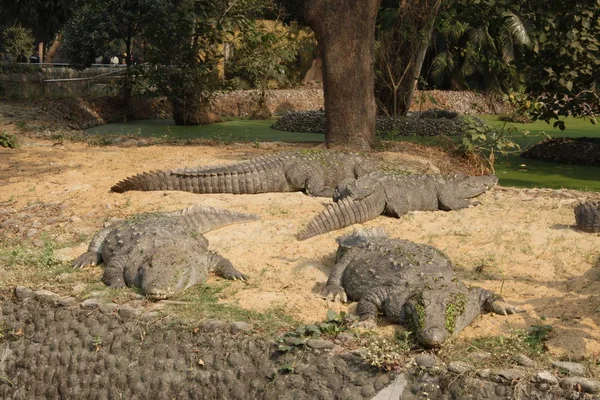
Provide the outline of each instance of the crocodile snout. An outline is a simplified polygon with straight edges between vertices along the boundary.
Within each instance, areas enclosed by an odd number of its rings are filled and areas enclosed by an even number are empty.
[[[449,336],[446,330],[438,327],[432,327],[426,329],[422,331],[417,335],[417,339],[419,343],[426,347],[440,347],[443,343]]]

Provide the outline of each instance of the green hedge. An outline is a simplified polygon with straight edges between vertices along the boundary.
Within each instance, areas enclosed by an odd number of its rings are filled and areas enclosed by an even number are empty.
[[[38,64],[23,64],[12,62],[0,62],[0,73],[34,73],[41,72],[41,66]]]

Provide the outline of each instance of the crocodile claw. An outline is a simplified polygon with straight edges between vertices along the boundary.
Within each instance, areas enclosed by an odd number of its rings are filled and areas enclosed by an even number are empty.
[[[88,251],[84,253],[75,259],[72,263],[73,268],[82,268],[89,265],[92,266],[96,265],[100,262],[98,253],[94,252]]]
[[[230,279],[235,281],[236,280],[244,281],[244,282],[249,280],[249,276],[246,275],[242,273],[238,273],[238,274],[231,276]]]
[[[526,311],[524,309],[514,306],[511,305],[503,301],[497,300],[499,301],[495,301],[490,304],[490,311],[500,315],[505,315],[518,313]]]
[[[322,290],[321,294],[326,300],[335,302],[339,301],[344,303],[348,301],[346,293],[343,287],[334,285],[327,285]]]

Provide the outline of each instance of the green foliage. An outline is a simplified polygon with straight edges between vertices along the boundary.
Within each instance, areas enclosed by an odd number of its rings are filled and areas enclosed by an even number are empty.
[[[503,93],[520,88],[524,79],[520,67],[523,63],[526,49],[535,49],[537,44],[533,37],[533,28],[526,14],[522,13],[518,2],[506,0],[484,0],[474,1],[456,0],[440,12],[436,25],[436,31],[431,45],[433,59],[428,78],[436,87],[458,90],[481,90],[492,93]]]
[[[2,44],[4,48],[10,55],[13,61],[16,61],[19,56],[28,58],[34,47],[34,38],[31,30],[26,29],[19,25],[14,25],[14,26],[7,28],[2,31]]]
[[[293,331],[288,332],[277,340],[278,344],[278,351],[283,352],[287,352],[292,350],[297,347],[303,347],[309,339],[321,337],[322,334],[331,337],[335,337],[340,333],[348,330],[351,324],[357,320],[356,316],[343,312],[337,313],[332,310],[328,310],[325,320],[321,323],[304,325],[300,325]]]
[[[47,42],[51,41],[69,17],[71,13],[74,0],[10,0],[0,2],[0,28],[13,25],[17,23],[34,32],[36,41]]]
[[[38,64],[24,64],[13,62],[0,62],[0,74],[17,73],[36,73],[41,72],[41,66]]]
[[[4,132],[0,133],[0,147],[11,148],[15,148],[19,147],[18,137],[17,139],[16,135]]]

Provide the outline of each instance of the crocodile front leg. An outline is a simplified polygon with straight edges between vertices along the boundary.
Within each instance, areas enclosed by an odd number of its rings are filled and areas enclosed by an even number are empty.
[[[389,298],[387,290],[384,288],[380,288],[374,290],[359,300],[357,305],[356,312],[359,317],[359,321],[352,325],[356,327],[367,328],[373,328],[377,326],[376,319],[379,312],[383,307],[384,303]]]
[[[344,288],[341,286],[341,279],[343,274],[353,257],[350,253],[345,253],[334,266],[330,274],[327,282],[321,293],[322,297],[334,302],[339,301],[344,303],[349,301]]]
[[[211,266],[211,270],[214,270],[216,274],[224,278],[232,280],[240,280],[245,281],[249,279],[249,277],[236,269],[229,260],[223,257],[217,253],[212,251],[209,251],[210,262]]]
[[[102,261],[102,247],[106,238],[115,227],[109,227],[104,229],[103,229],[94,235],[88,247],[87,251],[75,259],[72,263],[73,268],[82,268],[89,265],[99,265]]]
[[[116,256],[111,259],[105,267],[102,279],[101,281],[112,288],[122,288],[126,286],[126,283],[124,277],[124,273],[128,260],[128,256]]]
[[[465,198],[457,196],[456,194],[451,191],[445,190],[439,190],[438,193],[438,209],[445,211],[449,211],[461,209],[466,208],[471,204],[469,200]]]

